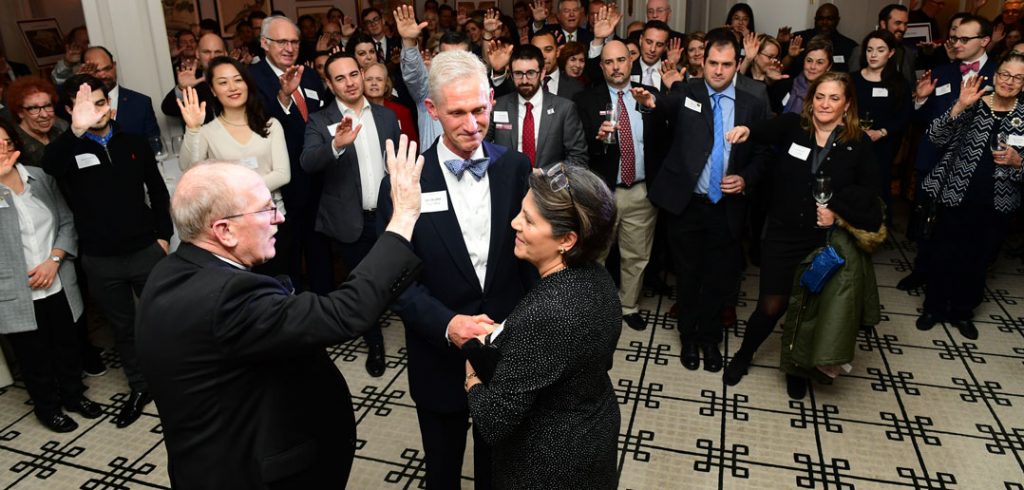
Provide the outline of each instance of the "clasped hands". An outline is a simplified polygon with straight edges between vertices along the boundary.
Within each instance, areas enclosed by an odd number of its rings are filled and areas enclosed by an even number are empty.
[[[447,335],[450,342],[460,348],[468,341],[475,338],[483,342],[485,337],[497,328],[497,324],[485,314],[475,315],[474,316],[458,314],[453,317],[450,321],[447,328]]]

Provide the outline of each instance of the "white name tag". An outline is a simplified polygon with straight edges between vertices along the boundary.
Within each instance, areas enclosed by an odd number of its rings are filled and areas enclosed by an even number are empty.
[[[782,100],[782,105],[784,106],[789,103],[790,98],[790,94],[788,93],[787,93]]]
[[[943,85],[936,88],[935,91],[935,95],[940,96],[945,95],[951,92],[951,85],[947,83]]]
[[[693,100],[692,98],[686,97],[684,104],[685,107],[696,112],[700,113],[702,109],[702,104]]]
[[[255,171],[258,167],[258,163],[257,158],[253,156],[245,157],[240,159],[240,163],[244,166]]]
[[[421,193],[421,213],[429,213],[447,211],[448,209],[447,191],[439,191],[435,192]]]
[[[641,78],[640,75],[631,75],[630,77],[630,81],[634,83],[639,83],[641,82]]]
[[[97,156],[93,154],[80,154],[75,157],[79,169],[83,169],[94,166],[99,165],[101,163]]]
[[[874,87],[872,91],[872,97],[888,97],[888,92],[887,88],[878,87]]]
[[[555,113],[555,112],[554,108],[549,108],[546,113],[547,115],[551,115]]]
[[[799,145],[795,143],[792,143],[788,151],[789,155],[801,160],[806,161],[810,154],[810,148]]]
[[[319,96],[317,92],[311,89],[307,88],[303,89],[306,97],[315,100],[320,101]]]
[[[494,121],[501,123],[507,123],[510,121],[508,111],[494,111]]]
[[[1009,146],[1013,146],[1017,147],[1024,146],[1024,135],[1009,135],[1007,139],[1007,143]]]
[[[833,59],[833,63],[845,63],[845,57],[842,55],[835,55],[831,58]]]

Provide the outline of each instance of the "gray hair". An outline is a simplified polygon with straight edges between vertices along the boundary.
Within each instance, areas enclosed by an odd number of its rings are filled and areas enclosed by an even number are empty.
[[[268,38],[270,29],[273,23],[277,21],[286,21],[294,28],[296,32],[300,32],[298,26],[289,18],[285,16],[275,15],[265,18],[261,26],[261,37]]]
[[[239,212],[246,204],[244,196],[238,192],[237,183],[248,173],[259,176],[235,161],[213,160],[206,160],[197,163],[181,177],[171,201],[171,217],[182,242],[192,242],[208,230],[212,221]]]
[[[445,86],[466,78],[476,77],[483,93],[489,93],[490,87],[486,67],[477,56],[467,51],[459,50],[450,50],[436,55],[431,62],[428,80],[428,96],[436,105],[441,99],[441,89]]]

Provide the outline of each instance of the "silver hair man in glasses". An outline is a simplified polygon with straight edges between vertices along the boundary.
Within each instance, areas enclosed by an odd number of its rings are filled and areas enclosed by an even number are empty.
[[[252,489],[345,488],[357,440],[352,404],[346,382],[328,356],[325,347],[357,337],[374,325],[390,301],[410,282],[420,265],[409,244],[420,209],[419,175],[424,162],[403,135],[396,154],[394,144],[388,140],[388,162],[394,213],[379,241],[341,287],[325,296],[308,293],[293,294],[289,283],[248,271],[275,256],[274,233],[284,218],[276,208],[260,175],[236,163],[212,162],[195,166],[182,177],[172,201],[172,216],[183,242],[179,249],[155,268],[140,299],[137,347],[157,405],[166,443],[171,487],[194,489]]]

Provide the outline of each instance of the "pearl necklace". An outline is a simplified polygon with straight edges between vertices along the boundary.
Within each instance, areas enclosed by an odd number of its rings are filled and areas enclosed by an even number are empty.
[[[248,126],[248,122],[240,124],[231,122],[226,119],[223,115],[222,115],[217,118],[219,119],[225,124],[236,127],[244,127]]]
[[[987,96],[983,99],[993,113],[997,111],[995,104],[995,93]],[[1018,98],[1014,97],[1012,106],[1007,113],[1013,113],[1016,111],[1018,103]],[[998,111],[999,112],[1003,111]]]

